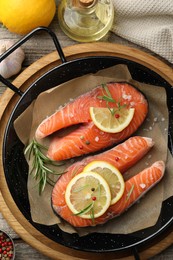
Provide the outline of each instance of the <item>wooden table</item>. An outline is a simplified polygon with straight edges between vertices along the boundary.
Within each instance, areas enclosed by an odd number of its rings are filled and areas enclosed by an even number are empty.
[[[54,44],[48,35],[43,33],[35,36],[26,43],[23,46],[26,56],[25,60],[23,64],[23,70],[35,61],[47,54],[55,50]],[[37,251],[20,238],[12,229],[7,223],[0,213],[0,228],[7,232],[7,233],[11,235],[14,240],[15,244],[16,252],[16,259],[19,260],[33,260],[40,259],[45,260],[50,258],[43,255]],[[76,44],[76,42],[68,38],[59,28],[56,17],[50,26],[50,28],[54,31],[58,37],[62,47],[64,47]],[[156,55],[145,49],[132,43],[125,40],[117,36],[112,33],[110,33],[101,41],[105,41],[130,46],[147,52],[152,55],[157,56]],[[173,246],[171,246],[160,254],[152,258],[152,260],[169,260],[173,259]],[[22,37],[9,32],[4,28],[0,27],[0,39],[10,39],[16,41]],[[5,91],[6,87],[0,82],[0,96]],[[157,58],[161,59],[160,57]]]

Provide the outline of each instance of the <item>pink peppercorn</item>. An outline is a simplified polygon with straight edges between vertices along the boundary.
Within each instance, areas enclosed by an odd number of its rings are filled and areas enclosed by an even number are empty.
[[[119,119],[118,118],[121,116],[119,114],[115,114],[115,118]]]
[[[2,255],[2,259],[15,259],[13,258],[14,256],[14,246],[12,242],[13,241],[10,241],[11,238],[5,233],[2,231],[0,231],[0,255],[1,253],[0,260]]]
[[[119,157],[115,157],[115,161],[119,161]]]

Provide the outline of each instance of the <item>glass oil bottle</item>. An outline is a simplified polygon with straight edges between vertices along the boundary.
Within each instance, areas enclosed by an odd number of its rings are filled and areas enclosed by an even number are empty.
[[[62,29],[67,36],[77,41],[82,42],[91,42],[99,40],[106,35],[111,28],[114,18],[114,9],[113,5],[112,0],[61,0],[58,7],[58,16],[59,24]]]

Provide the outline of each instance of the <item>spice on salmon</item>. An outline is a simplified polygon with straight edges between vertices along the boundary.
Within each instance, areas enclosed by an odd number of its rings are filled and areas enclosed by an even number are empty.
[[[134,133],[141,125],[145,119],[148,112],[148,103],[143,94],[134,87],[126,83],[107,83],[102,86],[99,86],[88,92],[78,97],[71,102],[67,104],[43,121],[38,127],[35,134],[37,140],[49,136],[54,133],[54,137],[51,140],[47,155],[52,160],[60,161],[79,156],[95,152],[105,148],[107,148],[126,139]],[[113,114],[118,114],[122,107],[133,108],[135,109],[134,115],[129,125],[119,133],[107,133],[99,130],[97,126],[93,122],[91,118],[90,111],[90,107],[100,108],[104,108],[108,107]],[[69,127],[75,125],[77,125],[75,129],[63,137],[59,137],[58,133],[61,129]],[[90,141],[90,144],[81,149],[80,148],[81,140]],[[125,97],[131,96],[130,100]],[[81,105],[86,109],[81,109]],[[69,116],[73,114],[73,117]]]
[[[67,185],[73,177],[73,172],[78,166],[78,172],[75,174],[80,174],[85,166],[89,163],[95,160],[102,160],[106,161],[116,167],[120,170],[122,174],[128,170],[131,166],[137,163],[139,159],[143,157],[151,148],[153,144],[152,139],[138,136],[136,136],[128,139],[128,140],[105,152],[97,155],[87,157],[81,161],[76,163],[68,168],[66,173],[60,177],[55,186],[52,193],[52,205],[55,211],[59,215],[73,226],[78,227],[91,226],[105,223],[107,221],[112,218],[120,215],[132,205],[143,195],[152,187],[161,180],[164,174],[165,167],[164,162],[160,161],[156,162],[152,165],[136,175],[125,182],[125,189],[123,194],[119,201],[109,207],[107,211],[101,216],[97,218],[94,218],[94,223],[92,219],[87,219],[72,215],[71,211],[66,204],[65,199],[63,194],[63,190],[65,190]],[[116,161],[115,158],[120,152],[121,154],[122,160]],[[144,190],[141,186],[141,183],[146,185]],[[99,196],[99,192],[98,195],[94,195],[95,197]]]

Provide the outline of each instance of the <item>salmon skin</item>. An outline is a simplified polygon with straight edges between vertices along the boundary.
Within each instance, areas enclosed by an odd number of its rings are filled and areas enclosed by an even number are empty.
[[[105,161],[111,164],[115,167],[119,169],[121,173],[124,173],[132,166],[138,161],[150,150],[153,145],[152,139],[150,138],[136,136],[130,138],[121,144],[118,145],[110,150],[103,153],[94,156],[90,156],[80,161],[75,163],[68,168],[66,173],[63,174],[58,180],[53,189],[52,196],[52,206],[56,214],[57,214],[72,225],[78,227],[93,226],[93,220],[89,219],[85,219],[78,216],[74,216],[73,214],[66,204],[65,198],[65,194],[66,188],[69,182],[76,174],[80,174],[86,165],[92,161],[99,160]],[[125,184],[125,191],[122,199],[118,202],[111,206],[104,215],[100,217],[95,219],[94,224],[95,225],[104,223],[112,217],[120,214],[131,205],[137,201],[140,197],[160,180],[163,175],[164,167],[164,163],[160,162],[150,167],[129,180]],[[127,200],[128,195],[133,187],[132,193]]]
[[[107,83],[105,85],[111,95],[111,98],[116,102],[109,102],[100,98],[107,94],[103,86],[99,86],[87,93],[80,96],[44,120],[38,127],[35,134],[37,140],[58,132],[60,130],[75,125],[79,126],[76,130],[72,131],[62,138],[55,134],[50,143],[47,155],[50,159],[60,161],[58,160],[63,160],[86,154],[95,152],[121,142],[133,134],[141,125],[145,119],[148,111],[148,105],[147,101],[142,93],[132,86],[126,83]],[[89,110],[90,107],[107,107],[112,108],[116,106],[125,106],[135,108],[135,112],[132,120],[126,128],[119,133],[106,133],[97,128],[92,121]]]

